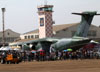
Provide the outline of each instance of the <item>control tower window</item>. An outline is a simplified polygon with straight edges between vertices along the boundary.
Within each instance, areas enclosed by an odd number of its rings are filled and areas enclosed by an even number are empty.
[[[42,11],[44,9],[42,8],[38,8],[39,11]]]
[[[44,8],[44,11],[52,11],[52,8]]]

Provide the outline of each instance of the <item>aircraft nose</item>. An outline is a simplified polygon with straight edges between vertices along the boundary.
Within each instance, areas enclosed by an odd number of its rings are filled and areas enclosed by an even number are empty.
[[[54,44],[50,46],[50,52],[55,52],[56,51],[55,46]]]

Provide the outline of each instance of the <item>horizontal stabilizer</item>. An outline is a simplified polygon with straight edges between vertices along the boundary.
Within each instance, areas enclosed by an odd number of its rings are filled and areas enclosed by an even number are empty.
[[[71,14],[80,15],[84,15],[81,13],[73,13]]]
[[[73,13],[71,14],[79,15],[100,15],[100,14],[96,14],[98,13],[95,11],[91,12],[85,11],[87,12],[77,13]]]

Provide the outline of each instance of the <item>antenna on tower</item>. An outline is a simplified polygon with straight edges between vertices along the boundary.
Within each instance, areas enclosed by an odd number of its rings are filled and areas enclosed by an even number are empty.
[[[7,7],[8,1],[9,0],[0,0],[0,8],[3,8]]]
[[[47,5],[48,1],[46,0],[44,0],[44,5]]]

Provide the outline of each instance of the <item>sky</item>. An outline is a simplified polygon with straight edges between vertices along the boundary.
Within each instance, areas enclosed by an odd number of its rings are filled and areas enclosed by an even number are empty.
[[[46,0],[0,0],[0,8],[6,8],[5,17],[5,29],[10,29],[14,31],[22,34],[36,29],[38,28],[38,19],[37,6],[42,5],[44,5],[46,2]],[[53,12],[54,10],[53,15],[53,20],[55,21],[55,25],[60,24],[65,24],[76,23],[80,22],[81,18],[80,16],[74,15],[70,13],[75,12],[91,11],[98,11],[96,12],[100,13],[100,0],[47,0],[47,4],[50,5],[54,5]],[[100,16],[95,16],[93,22],[91,23],[97,26],[99,26],[100,24]],[[2,31],[2,12],[0,9],[0,31]]]

